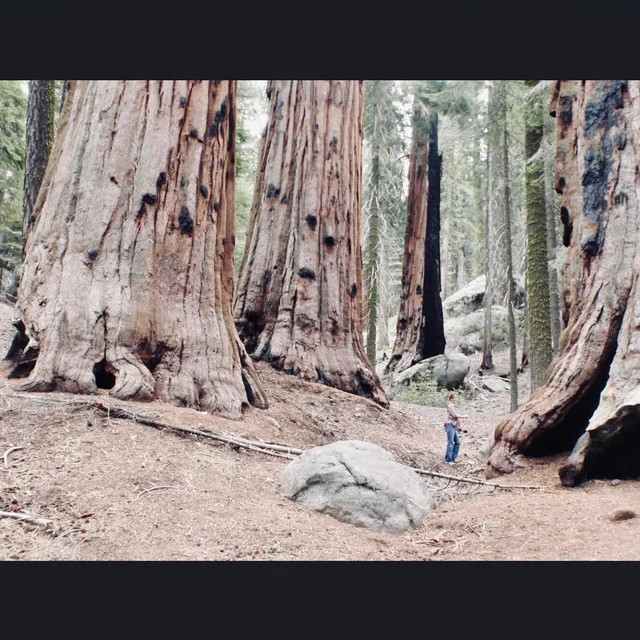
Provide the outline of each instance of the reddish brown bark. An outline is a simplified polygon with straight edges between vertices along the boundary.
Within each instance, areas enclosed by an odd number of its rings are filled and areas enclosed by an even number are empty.
[[[234,328],[231,308],[233,294],[235,82],[221,81],[76,82],[70,89],[34,216],[36,222],[26,244],[26,258],[17,302],[26,348],[11,355],[19,360],[12,376],[25,377],[25,389],[93,393],[101,387],[117,398],[157,399],[237,418],[246,403],[267,406],[252,366]]]
[[[443,353],[445,349],[442,303],[440,297],[439,245],[440,223],[440,157],[437,152],[437,118],[432,118],[431,124],[415,108],[409,174],[408,214],[403,262],[402,291],[394,346],[391,357],[385,369],[385,373],[402,371],[426,358]]]
[[[640,434],[637,427],[640,410],[640,370],[637,351],[638,337],[640,257],[640,209],[638,200],[640,152],[640,81],[563,81],[556,84],[552,105],[557,119],[557,188],[562,194],[562,217],[565,245],[570,246],[563,281],[563,328],[558,356],[553,360],[549,381],[516,412],[496,426],[496,440],[488,462],[487,475],[511,471],[520,454],[542,455],[575,448],[560,473],[563,484],[572,485],[592,475],[621,476],[640,473]]]
[[[353,81],[274,81],[269,83],[270,117],[260,165],[260,191],[253,206],[246,252],[234,309],[239,334],[254,359],[266,361],[287,373],[371,398],[387,407],[388,400],[365,354],[362,339],[362,285],[360,232],[363,96],[361,83]]]

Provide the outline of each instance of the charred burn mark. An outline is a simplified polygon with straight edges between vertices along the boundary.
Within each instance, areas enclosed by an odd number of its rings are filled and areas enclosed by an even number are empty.
[[[179,101],[180,107],[184,108],[187,104],[187,100],[186,97],[182,96]]]
[[[349,294],[352,299],[356,297],[357,293],[357,287],[356,283],[352,283],[351,288],[350,286]]]
[[[364,372],[360,371],[356,371],[355,374],[356,386],[355,391],[358,396],[366,397],[371,398],[375,389],[375,386],[372,381]]]
[[[212,138],[216,136],[226,116],[228,107],[227,99],[226,96],[221,105],[219,110],[215,113],[214,117],[214,121],[211,126],[209,132],[209,137]],[[221,135],[223,132],[221,129]]]
[[[616,122],[616,116],[615,112],[624,106],[624,100],[623,95],[628,89],[626,81],[606,81],[599,83],[598,89],[594,98],[588,102],[585,108],[584,129],[585,136],[588,138],[592,137],[598,129],[604,129],[608,130],[614,126]]]
[[[156,184],[157,189],[160,189],[166,184],[167,180],[167,176],[166,172],[161,172],[158,177]]]
[[[572,123],[573,116],[572,109],[572,100],[571,96],[561,96],[558,101],[559,105],[559,119],[562,126],[567,127]]]
[[[588,238],[582,242],[581,247],[584,252],[594,257],[597,253],[599,248],[599,240],[597,234]]]
[[[276,105],[276,112],[275,116],[276,120],[281,120],[283,117],[283,112],[284,102],[283,100],[279,100]]]
[[[564,228],[563,231],[563,246],[568,247],[570,244],[571,236],[573,228],[572,222],[571,222],[568,209],[566,207],[562,206],[560,210],[560,217]]]
[[[330,153],[329,151],[326,156],[327,161],[328,160],[331,159],[332,155],[331,151]]]
[[[626,146],[627,140],[626,131],[620,131],[615,135],[614,140],[615,145],[617,150],[623,150]]]
[[[349,253],[351,253],[352,247],[352,243],[350,238],[348,238],[347,241],[347,248]]]
[[[156,195],[149,193],[145,193],[142,197],[142,203],[152,205],[156,203],[157,199]]]
[[[198,139],[198,133],[197,129],[193,128],[192,128],[189,133],[188,136],[191,138]]]
[[[220,203],[218,202],[214,202],[213,207],[214,210],[217,214],[220,210]]]
[[[307,223],[312,230],[315,230],[317,226],[317,217],[314,215],[310,214],[305,217]]]
[[[98,255],[98,251],[96,250],[89,250],[87,253],[87,257],[88,257],[90,261],[94,261],[97,257]]]
[[[328,384],[328,379],[324,373],[319,367],[315,367],[315,369],[318,381],[322,384]]]
[[[266,96],[269,101],[271,98],[272,93],[272,89],[270,86],[266,91]]]
[[[338,138],[335,136],[334,136],[329,144],[330,147],[334,153],[337,153],[338,151],[338,146],[337,148],[338,142]]]
[[[184,123],[184,118],[180,118],[178,121],[178,125],[181,127]]]
[[[111,176],[110,179],[111,182],[117,185],[120,185],[115,177],[116,176]]]
[[[270,270],[265,270],[264,272],[263,279],[265,283],[269,283],[272,277],[272,271]]]
[[[422,293],[422,289],[421,285],[418,284],[416,287],[416,294],[421,295]]]
[[[339,171],[335,171],[335,176],[338,180],[340,178],[340,174]]]
[[[282,197],[280,201],[283,204],[287,204],[288,202],[288,197],[286,193],[285,193]]]
[[[180,182],[180,187],[183,188],[186,186],[186,179],[183,177],[181,177]]]
[[[22,353],[29,342],[29,339],[26,334],[26,328],[22,320],[18,319],[17,321],[13,322],[16,332],[8,351],[3,360],[14,360]]]
[[[316,276],[315,272],[309,268],[303,267],[299,269],[298,274],[300,278],[308,279],[311,280],[315,280]]]
[[[193,220],[190,214],[189,210],[186,206],[182,206],[179,216],[178,221],[181,234],[185,235],[192,235],[194,225],[193,224]]]
[[[208,189],[205,185],[201,185],[200,188],[200,192],[203,197],[208,197],[209,193]]]
[[[335,238],[332,236],[325,236],[323,239],[323,243],[326,247],[331,249],[335,247],[336,243]]]
[[[154,348],[147,338],[144,339],[138,343],[137,354],[144,365],[152,374],[155,370],[166,352],[172,350],[162,341],[156,343]]]
[[[332,196],[331,197],[331,201],[330,199],[331,205],[335,205],[337,200],[335,195],[334,195]]]
[[[607,183],[612,166],[611,160],[612,150],[611,142],[608,136],[602,140],[602,145],[600,149],[590,146],[585,153],[585,169],[582,180],[584,207],[584,215],[592,222],[598,222],[601,212],[606,209]]]
[[[560,177],[557,182],[555,188],[555,190],[558,194],[562,194],[566,185],[566,181],[564,177]]]
[[[278,197],[280,194],[280,188],[278,188],[270,182],[267,188],[266,196],[267,198],[271,198]]]
[[[619,206],[622,205],[626,204],[628,201],[628,197],[625,192],[620,192],[614,196],[614,204]]]

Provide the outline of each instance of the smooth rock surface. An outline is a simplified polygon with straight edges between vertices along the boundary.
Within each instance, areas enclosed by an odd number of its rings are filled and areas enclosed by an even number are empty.
[[[336,442],[306,451],[287,466],[282,475],[282,487],[286,496],[304,505],[348,523],[377,530],[392,532],[406,531],[417,528],[430,509],[432,500],[431,492],[419,475],[408,467],[395,461],[391,453],[376,444],[355,440]]]

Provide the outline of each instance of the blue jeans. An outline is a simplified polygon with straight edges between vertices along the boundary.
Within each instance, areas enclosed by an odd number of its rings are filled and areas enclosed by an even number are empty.
[[[447,436],[447,445],[445,458],[445,462],[452,462],[456,460],[460,447],[460,440],[453,424],[448,423],[445,425],[445,429]]]

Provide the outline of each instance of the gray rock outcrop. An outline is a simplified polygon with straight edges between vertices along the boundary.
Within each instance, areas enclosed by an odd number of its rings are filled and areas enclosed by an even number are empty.
[[[305,452],[287,466],[282,475],[282,487],[288,497],[304,505],[353,525],[391,532],[399,532],[417,528],[431,508],[432,496],[428,487],[412,469],[395,461],[391,453],[376,444],[354,440],[348,440],[314,448]]]
[[[419,382],[427,380],[435,380],[439,388],[453,389],[461,386],[470,368],[470,360],[462,353],[449,353],[428,358],[397,374],[392,380],[387,392],[390,399],[394,397],[403,388],[414,382]]]

